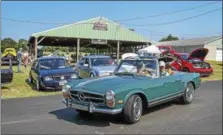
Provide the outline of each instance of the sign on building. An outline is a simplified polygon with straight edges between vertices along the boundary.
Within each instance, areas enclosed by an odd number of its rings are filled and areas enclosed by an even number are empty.
[[[96,21],[98,22],[94,22],[93,25],[93,29],[96,30],[102,30],[107,31],[108,30],[107,25],[106,23],[101,21]]]
[[[107,40],[96,39],[92,39],[91,44],[107,44]]]

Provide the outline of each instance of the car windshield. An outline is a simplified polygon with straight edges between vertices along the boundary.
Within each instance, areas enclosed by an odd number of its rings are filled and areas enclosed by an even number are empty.
[[[94,66],[102,66],[113,65],[114,64],[114,60],[111,58],[92,58],[90,59],[91,61],[91,65]]]
[[[141,76],[156,77],[157,75],[157,61],[155,60],[123,60],[118,67],[115,72],[116,75],[137,75]]]
[[[66,68],[70,67],[69,63],[64,59],[60,58],[57,58],[53,59],[44,59],[40,61],[40,69],[55,69]]]
[[[181,57],[185,60],[187,60],[189,56],[189,54],[180,54]]]

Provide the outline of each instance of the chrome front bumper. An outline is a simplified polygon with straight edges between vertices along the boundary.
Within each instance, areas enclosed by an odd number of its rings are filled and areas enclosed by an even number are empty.
[[[89,106],[87,106],[76,104],[75,103],[69,104],[64,98],[62,101],[66,106],[74,108],[79,110],[86,111],[92,113],[100,113],[107,114],[111,114],[113,115],[118,114],[122,112],[122,108],[118,109],[114,109],[98,108],[94,106],[94,105],[90,103]]]

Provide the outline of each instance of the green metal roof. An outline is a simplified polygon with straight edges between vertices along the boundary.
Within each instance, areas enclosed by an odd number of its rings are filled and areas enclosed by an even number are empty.
[[[141,42],[150,43],[151,41],[143,36],[137,33],[136,32],[124,27],[119,24],[109,20],[103,17],[99,17],[91,19],[84,21],[79,22],[72,24],[67,25],[60,27],[59,27],[41,32],[35,33],[31,35],[34,37],[38,37],[42,36],[51,37],[58,37],[75,38],[94,39],[114,40],[124,41]],[[93,27],[93,23],[98,22],[98,21],[103,22],[107,24],[107,30],[94,30]]]

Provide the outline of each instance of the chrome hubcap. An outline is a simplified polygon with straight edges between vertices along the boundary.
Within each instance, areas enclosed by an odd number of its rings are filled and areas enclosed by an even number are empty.
[[[187,101],[190,102],[192,101],[194,93],[194,89],[192,85],[189,85],[186,90],[187,91],[186,94]]]
[[[142,111],[142,103],[140,98],[138,97],[137,97],[134,102],[133,107],[133,111],[134,119],[136,120],[140,119]]]
[[[94,78],[94,75],[92,74],[91,73],[90,78]]]

